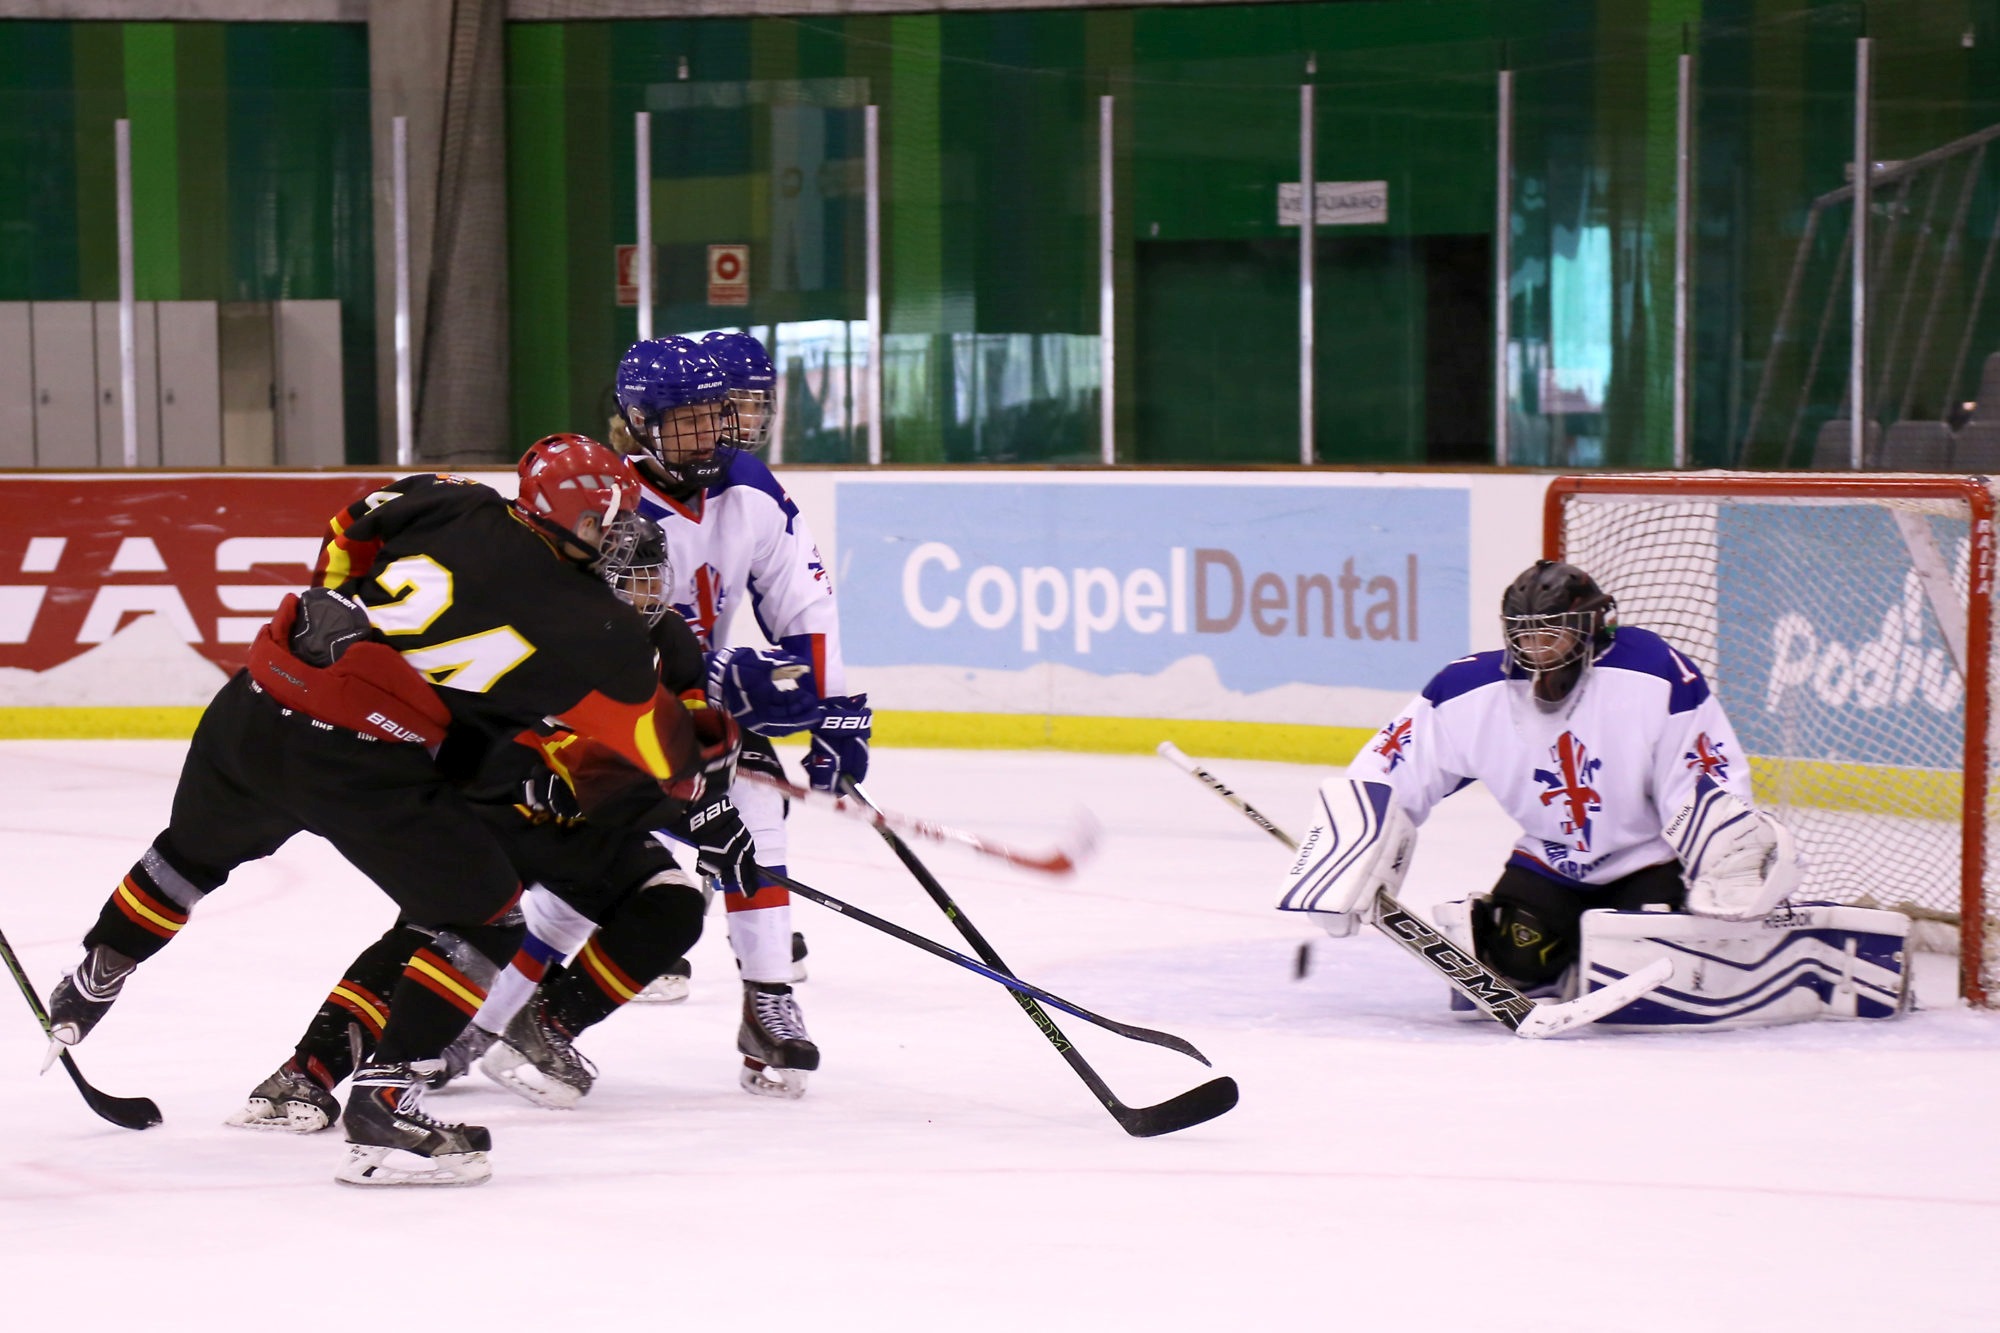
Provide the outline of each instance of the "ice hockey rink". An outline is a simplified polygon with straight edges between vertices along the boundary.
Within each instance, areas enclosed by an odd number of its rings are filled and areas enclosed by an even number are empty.
[[[955,847],[918,849],[1017,973],[1105,1015],[1185,1035],[1242,1085],[1241,1106],[1215,1122],[1152,1141],[1126,1137],[998,986],[806,903],[795,911],[812,947],[802,1009],[826,1056],[802,1102],[750,1098],[736,1087],[737,988],[718,916],[694,956],[694,997],[682,1007],[628,1007],[581,1043],[602,1069],[598,1090],[574,1112],[540,1112],[475,1076],[428,1107],[493,1128],[495,1179],[478,1190],[355,1191],[334,1185],[339,1133],[302,1138],[224,1128],[223,1118],[282,1058],[345,961],[393,915],[387,901],[320,843],[305,838],[240,873],[135,980],[78,1058],[105,1091],[156,1098],[166,1123],[137,1134],[95,1120],[59,1072],[36,1078],[42,1044],[24,1003],[0,996],[0,1326],[168,1328],[545,1325],[609,1318],[640,1328],[923,1329],[1787,1330],[2000,1328],[2000,1019],[1944,1004],[1899,1021],[1690,1036],[1582,1034],[1537,1044],[1446,1016],[1442,986],[1381,937],[1319,942],[1306,979],[1292,976],[1303,929],[1270,910],[1284,850],[1182,773],[1152,757],[878,750],[870,786],[877,802],[1025,844],[1046,841],[1083,805],[1104,827],[1097,857],[1068,880],[1017,873]],[[164,821],[182,747],[174,742],[0,744],[1,924],[45,994],[110,888]],[[952,929],[869,829],[813,808],[792,818],[795,876],[954,945]],[[1491,882],[1510,826],[1476,787],[1450,801],[1426,829],[1407,897],[1417,907]],[[1212,1076],[1190,1059],[1057,1017],[1126,1103],[1153,1103]],[[1214,767],[1279,822],[1300,823],[1319,770],[1229,761]]]

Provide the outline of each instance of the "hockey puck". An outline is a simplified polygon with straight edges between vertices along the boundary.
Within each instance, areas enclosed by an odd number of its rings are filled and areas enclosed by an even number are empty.
[[[1312,941],[1307,941],[1300,944],[1295,956],[1294,969],[1294,980],[1303,980],[1309,975],[1312,965]]]

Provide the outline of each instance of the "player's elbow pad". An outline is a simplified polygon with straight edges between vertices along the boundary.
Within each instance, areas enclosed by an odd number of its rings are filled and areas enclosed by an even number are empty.
[[[1321,784],[1314,818],[1301,839],[1285,878],[1278,909],[1306,913],[1319,921],[1334,937],[1352,934],[1362,920],[1371,918],[1377,893],[1398,891],[1413,859],[1416,831],[1408,815],[1394,802],[1391,788],[1385,783],[1350,780],[1332,777]]]
[[[1705,776],[1699,779],[1693,797],[1672,817],[1663,834],[1681,859],[1688,881],[1687,910],[1698,915],[1738,920],[1768,915],[1796,889],[1801,879],[1796,844],[1791,832],[1772,816],[1752,807]]]

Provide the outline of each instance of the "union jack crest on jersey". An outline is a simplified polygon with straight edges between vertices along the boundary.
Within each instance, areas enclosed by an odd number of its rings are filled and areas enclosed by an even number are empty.
[[[675,602],[672,607],[689,625],[705,652],[715,648],[715,633],[727,604],[729,591],[718,569],[712,564],[704,563],[695,570],[693,580],[693,601],[685,603]]]
[[[1540,797],[1543,807],[1562,803],[1562,833],[1574,840],[1575,850],[1582,855],[1591,851],[1592,816],[1602,811],[1601,795],[1591,784],[1603,766],[1602,761],[1591,757],[1585,744],[1571,732],[1565,731],[1549,750],[1553,768],[1533,770],[1533,778],[1547,788]]]
[[[1374,753],[1386,760],[1386,772],[1393,772],[1406,758],[1412,730],[1412,719],[1402,717],[1384,728],[1379,734],[1379,743],[1374,748]]]
[[[1694,749],[1684,755],[1686,766],[1689,770],[1718,782],[1725,782],[1729,779],[1727,769],[1730,761],[1723,751],[1724,743],[1713,739],[1704,731],[1697,736]]]

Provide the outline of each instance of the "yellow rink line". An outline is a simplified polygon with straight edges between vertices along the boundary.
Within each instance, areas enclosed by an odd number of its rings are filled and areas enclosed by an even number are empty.
[[[1147,753],[1169,739],[1197,758],[1268,760],[1341,768],[1373,733],[1372,729],[1226,721],[941,712],[884,711],[875,716],[875,741],[885,747]],[[1754,788],[1760,803],[1937,819],[1956,818],[1962,793],[1958,773],[1935,770],[1751,757]],[[0,739],[187,739],[202,711],[196,707],[0,707]],[[1995,783],[1994,805],[2000,811],[2000,783]]]
[[[1369,729],[1220,721],[964,713],[884,711],[875,717],[875,743],[889,747],[987,749],[1043,749],[1115,753],[1149,753],[1168,738],[1193,755],[1218,758],[1259,759],[1343,766],[1373,731]],[[194,707],[0,707],[0,739],[184,739],[191,736],[202,709]]]

